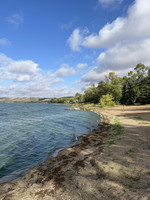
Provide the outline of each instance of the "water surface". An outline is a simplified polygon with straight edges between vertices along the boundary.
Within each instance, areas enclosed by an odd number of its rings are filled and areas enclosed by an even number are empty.
[[[19,178],[24,175],[27,170],[32,168],[45,161],[49,155],[51,155],[58,150],[72,145],[74,144],[76,137],[82,134],[87,133],[91,130],[96,127],[99,121],[99,116],[93,112],[87,111],[77,111],[63,110],[69,106],[61,105],[44,104],[26,103],[0,103],[0,182],[8,181]]]

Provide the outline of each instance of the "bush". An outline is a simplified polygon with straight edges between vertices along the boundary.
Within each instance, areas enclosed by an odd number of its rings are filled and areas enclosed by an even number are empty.
[[[103,95],[101,99],[100,100],[100,104],[103,109],[105,106],[115,106],[115,101],[114,103],[112,95],[108,94],[107,95]]]

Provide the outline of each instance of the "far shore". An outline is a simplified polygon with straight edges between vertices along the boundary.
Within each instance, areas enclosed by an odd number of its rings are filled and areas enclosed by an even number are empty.
[[[97,107],[89,108],[98,114],[103,115],[102,120],[98,127],[90,133],[78,137],[77,143],[73,146],[60,151],[57,156],[49,158],[46,162],[30,171],[26,174],[27,175],[19,180],[6,183],[0,184],[0,200],[41,200],[64,200],[68,199],[83,200],[93,199],[96,200],[108,200],[112,199],[119,200],[134,199],[146,200],[150,199],[150,117],[150,105],[144,106],[117,106],[105,109],[101,109]]]

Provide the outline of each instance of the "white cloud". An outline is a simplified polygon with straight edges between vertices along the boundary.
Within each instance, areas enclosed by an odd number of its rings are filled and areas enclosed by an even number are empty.
[[[8,17],[7,17],[6,21],[12,24],[17,28],[19,27],[19,24],[20,26],[23,22],[23,18],[22,14],[16,14],[18,13],[12,15]]]
[[[5,55],[5,54],[0,53],[0,69],[5,69],[12,61],[13,63],[13,60]]]
[[[31,80],[31,77],[28,75],[17,75],[14,77],[14,81],[19,82],[27,82]]]
[[[57,97],[74,96],[78,91],[78,90],[74,88],[68,89],[67,86],[59,87],[58,87],[55,89],[54,89],[40,85],[36,84],[37,85],[29,84],[25,86],[16,85],[12,85],[5,87],[1,87],[0,85],[0,97],[46,97],[48,98]]]
[[[96,70],[100,70],[96,67],[86,73],[82,78],[80,82],[81,87],[82,85],[83,90],[87,89],[92,83],[95,83],[96,84],[101,81],[105,79],[105,76],[109,74],[109,72],[113,72],[112,71],[112,69],[108,69],[101,72],[100,72]],[[133,67],[131,67],[131,68],[115,70],[113,70],[114,73],[115,71],[115,74],[121,77],[126,76],[129,71],[133,70]]]
[[[82,37],[80,33],[80,31],[77,27],[77,29],[75,29],[69,38],[67,42],[68,42],[70,48],[74,51],[80,51],[80,45],[82,41]]]
[[[98,35],[94,34],[92,34],[84,38],[82,45],[89,48],[106,48],[111,46],[119,42],[122,38],[123,37],[125,37],[125,33],[123,31],[123,34],[120,34],[120,30],[122,31],[126,20],[123,18],[118,18],[111,24],[107,24],[100,30]],[[128,39],[128,37],[125,38]]]
[[[87,63],[78,63],[76,67],[78,68],[76,69],[83,69],[88,66]]]
[[[137,42],[129,44],[127,44],[123,46],[120,44],[108,49],[107,51],[100,54],[97,59],[97,72],[99,72],[99,73],[105,69],[117,70],[120,69],[126,69],[131,67],[135,67],[136,65],[137,64],[141,62],[145,64],[145,65],[149,65],[150,63],[150,58],[149,54],[150,50],[150,38],[148,41],[148,39],[146,40]]]
[[[118,75],[123,75],[132,69],[140,62],[146,65],[150,65],[150,58],[149,54],[150,50],[150,28],[148,19],[150,19],[150,14],[149,10],[150,6],[150,0],[135,0],[134,4],[130,6],[127,12],[127,17],[119,17],[110,24],[108,23],[101,29],[98,34],[92,34],[88,36],[83,38],[82,46],[89,48],[99,49],[103,48],[106,49],[102,51],[98,57],[95,62],[96,67],[91,70],[85,74],[82,78],[82,82],[85,83],[99,82],[100,80],[104,78],[104,74],[106,74],[111,71],[115,71]]]
[[[110,24],[108,23],[101,29],[100,30],[98,34],[92,34],[84,38],[83,41],[82,45],[89,48],[107,48],[117,44],[115,43],[128,43],[137,40],[135,41],[140,40],[144,38],[144,39],[150,36],[150,28],[148,19],[150,18],[150,11],[149,13],[150,1],[148,0],[136,0],[134,4],[128,9],[128,13],[127,17],[123,18],[119,17]]]
[[[99,3],[103,5],[101,6],[107,7],[115,4],[119,4],[124,0],[98,0]]]
[[[95,83],[98,82],[103,79],[104,79],[104,78],[108,71],[107,72],[105,71],[101,73],[97,73],[94,68],[93,69],[89,71],[82,77],[82,81],[85,82],[89,83],[90,86],[91,83]]]
[[[69,65],[67,64],[62,64],[59,70],[57,70],[54,74],[55,77],[63,77],[75,75],[76,73],[75,69],[73,67],[69,67]]]
[[[90,83],[89,84],[89,85],[94,82],[95,83],[99,82],[99,81],[104,79],[107,74],[112,71],[114,71],[117,75],[121,76],[125,75],[136,66],[136,64],[140,63],[140,62],[148,66],[150,65],[150,58],[149,54],[150,50],[150,40],[140,41],[136,43],[127,44],[123,46],[121,45],[117,45],[111,48],[110,48],[106,51],[101,53],[98,57],[96,61],[96,67],[93,67],[93,69],[87,72],[82,78],[82,82]]]
[[[33,80],[36,76],[40,70],[40,68],[38,68],[38,64],[37,64],[30,60],[26,60],[16,61],[10,58],[3,54],[0,54],[0,63],[1,79],[8,79],[19,82],[25,82]]]
[[[54,74],[49,73],[51,72],[47,72],[43,74],[41,73],[36,75],[38,76],[35,77],[35,81],[29,84],[33,84],[31,85],[35,87],[38,85],[39,85],[46,88],[47,87],[51,87],[49,86],[55,85],[59,83],[64,82],[64,80],[60,77],[55,77]]]
[[[52,80],[51,79],[50,86],[55,85],[58,83],[64,82],[65,81],[61,78],[56,78]]]
[[[30,60],[22,60],[20,61],[15,61],[11,62],[8,66],[8,71],[13,72],[19,74],[36,74],[40,69],[36,67],[39,65]]]
[[[1,38],[0,41],[0,45],[11,45],[11,42],[6,38]]]
[[[73,67],[69,67],[69,65],[65,64],[60,65],[60,69],[53,73],[44,71],[37,66],[39,65],[35,63],[31,60],[26,60],[16,61],[10,58],[3,54],[0,54],[0,80],[2,83],[2,85],[8,85],[6,86],[0,86],[0,97],[53,97],[72,96],[78,91],[74,88],[69,89],[67,86],[61,86],[60,88],[59,83],[64,83],[63,77],[64,77],[77,74]],[[54,88],[55,86],[55,89],[51,89]]]
[[[74,51],[80,51],[80,45],[82,44],[83,36],[88,33],[88,29],[86,28],[85,28],[82,30],[78,28],[76,28],[71,35],[67,41],[67,44],[68,42],[70,48]]]

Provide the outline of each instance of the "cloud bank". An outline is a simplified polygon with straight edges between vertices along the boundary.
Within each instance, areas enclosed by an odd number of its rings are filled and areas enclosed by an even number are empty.
[[[17,61],[12,59],[8,57],[4,54],[0,54],[0,84],[1,82],[0,91],[0,97],[52,97],[71,96],[75,95],[75,94],[78,90],[74,88],[69,88],[66,86],[62,86],[58,84],[65,82],[63,78],[73,75],[72,76],[76,74],[76,70],[72,67],[66,64],[62,64],[58,70],[56,72],[52,73],[50,71],[46,72],[39,68],[38,64],[34,62],[31,60],[23,60]],[[1,86],[4,85],[6,86]]]
[[[112,23],[108,23],[100,29],[98,34],[92,33],[87,36],[80,35],[80,31],[78,28],[78,37],[83,39],[77,42],[74,39],[74,44],[77,49],[84,47],[85,48],[96,49],[101,51],[102,47],[104,50],[99,55],[95,61],[95,67],[85,75],[81,80],[86,81],[94,82],[99,79],[104,72],[113,71],[120,73],[120,71],[124,72],[131,68],[135,67],[137,63],[141,62],[147,65],[150,65],[150,58],[149,54],[150,50],[150,28],[149,24],[150,14],[149,10],[150,6],[150,0],[135,0],[134,4],[129,7],[127,13],[126,17],[119,17],[115,19]],[[105,2],[105,3],[109,3],[118,2],[109,0]],[[104,3],[104,2],[103,0],[99,0],[99,2]],[[74,50],[73,48],[70,49]]]
[[[75,69],[73,67],[69,67],[69,65],[67,64],[62,64],[59,69],[60,70],[58,70],[54,73],[54,77],[63,77],[75,75],[76,73]]]

